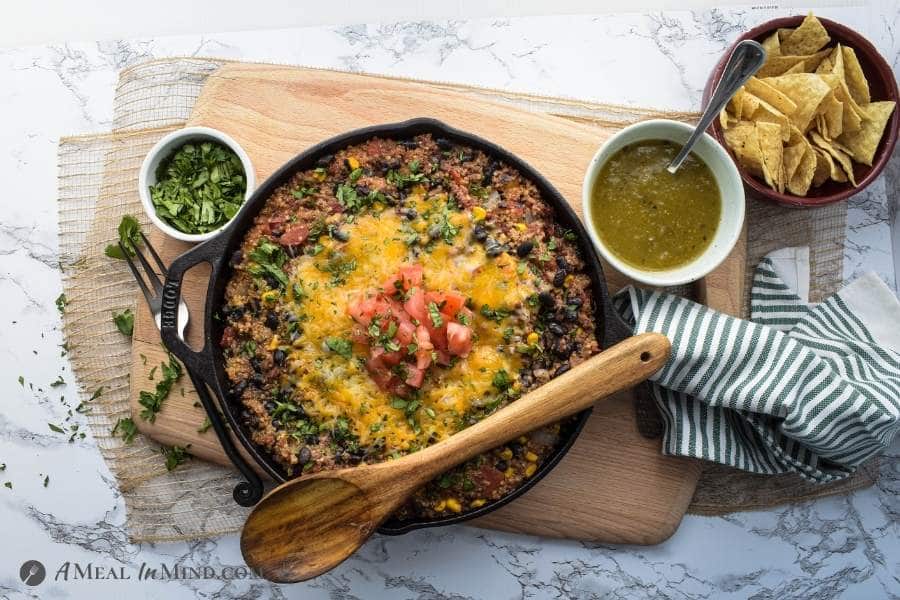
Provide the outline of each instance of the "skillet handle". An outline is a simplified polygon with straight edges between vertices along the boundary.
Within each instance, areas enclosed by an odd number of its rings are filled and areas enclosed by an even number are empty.
[[[202,262],[210,263],[212,269],[207,295],[207,303],[203,315],[212,310],[211,302],[213,291],[213,283],[224,265],[224,238],[220,236],[199,245],[178,257],[169,268],[162,294],[162,306],[160,319],[162,340],[166,348],[182,361],[218,439],[230,461],[241,473],[246,480],[235,486],[233,496],[236,503],[245,507],[255,506],[262,497],[264,490],[261,478],[243,458],[234,444],[213,395],[207,385],[215,386],[215,374],[212,368],[213,358],[208,335],[205,335],[204,347],[199,351],[192,350],[178,335],[178,309],[181,299],[181,289],[184,272]]]

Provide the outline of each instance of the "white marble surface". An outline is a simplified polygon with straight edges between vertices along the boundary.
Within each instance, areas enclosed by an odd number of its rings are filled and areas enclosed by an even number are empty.
[[[48,429],[48,421],[59,422],[68,410],[60,397],[75,398],[67,362],[60,355],[59,319],[53,301],[60,292],[60,275],[56,264],[55,155],[59,136],[110,128],[112,93],[119,68],[153,57],[193,54],[345,68],[672,109],[697,109],[706,74],[731,39],[757,22],[788,12],[774,9],[731,9],[691,12],[391,24],[73,44],[0,51],[0,179],[5,184],[0,205],[0,295],[4,308],[0,321],[0,466],[0,483],[11,481],[12,489],[0,487],[0,519],[4,533],[0,551],[0,598],[191,598],[562,598],[566,597],[851,598],[900,597],[900,444],[894,445],[878,486],[843,497],[720,518],[687,517],[673,539],[654,548],[616,547],[502,534],[461,526],[373,540],[346,565],[308,584],[278,588],[260,580],[222,579],[221,568],[242,565],[236,536],[187,543],[134,545],[127,542],[121,497],[90,436],[72,444]],[[874,268],[896,290],[889,204],[884,179],[851,202],[844,276]],[[900,62],[900,7],[893,1],[864,6],[816,10],[864,32],[897,69]],[[173,581],[136,581],[142,563],[158,569],[160,564],[216,568],[217,578]],[[106,576],[122,567],[131,580],[52,580],[64,561],[102,568]],[[50,572],[47,581],[34,588],[22,584],[17,571],[26,559],[42,560]],[[67,386],[48,387],[61,373]]]

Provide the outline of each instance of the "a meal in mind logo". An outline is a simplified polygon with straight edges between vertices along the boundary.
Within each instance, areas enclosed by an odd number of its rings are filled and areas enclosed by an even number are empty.
[[[20,567],[20,579],[27,585],[32,586],[36,586],[43,582],[46,576],[46,570],[43,564],[36,560],[28,560]]]

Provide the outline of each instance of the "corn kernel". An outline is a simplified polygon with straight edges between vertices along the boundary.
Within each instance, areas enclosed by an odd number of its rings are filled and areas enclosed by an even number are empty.
[[[323,169],[322,171],[314,171],[313,175],[313,179],[320,182],[323,181],[326,177],[326,173]]]
[[[446,504],[447,504],[445,500],[441,500],[441,501],[434,505],[434,510],[438,512],[443,512],[446,508]]]
[[[504,474],[507,479],[513,478],[512,477],[516,474],[515,473],[512,467],[508,467],[505,471]]]
[[[512,450],[507,447],[502,450],[499,455],[502,459],[506,460],[510,460],[513,456]]]
[[[482,506],[486,503],[486,499],[476,499],[470,503],[470,507],[474,509],[476,508],[480,508]]]
[[[526,340],[529,345],[536,345],[539,340],[539,335],[535,332],[530,332],[527,337]]]
[[[476,221],[480,221],[485,219],[487,212],[483,207],[479,206],[475,206],[472,210],[473,219]]]
[[[360,165],[359,160],[352,156],[347,159],[348,164],[352,170],[358,169]]]
[[[278,297],[278,292],[274,290],[268,290],[261,295],[261,299],[266,303],[275,302]]]
[[[524,472],[526,477],[531,477],[535,472],[538,466],[534,463],[529,463]]]
[[[538,458],[537,455],[530,451],[525,454],[525,459],[530,462],[536,462]]]
[[[569,288],[572,284],[574,280],[574,276],[570,274],[565,277],[564,282],[564,286]]]
[[[272,351],[276,349],[279,345],[279,339],[278,335],[273,335],[273,336],[269,343],[267,347],[268,350]]]
[[[528,442],[528,438],[525,436],[520,436],[517,441],[521,444],[525,444]]]
[[[454,499],[455,498],[451,498],[446,500],[446,507],[453,512],[458,513],[462,511],[462,507],[458,500]]]
[[[426,229],[428,224],[425,220],[417,220],[412,224],[412,228],[416,231],[420,233]]]
[[[452,215],[449,219],[450,223],[454,226],[459,227],[465,224],[468,220],[467,215],[461,213],[457,213]]]
[[[515,226],[518,230],[522,232],[526,231],[527,227],[525,223],[520,222],[515,224]]]

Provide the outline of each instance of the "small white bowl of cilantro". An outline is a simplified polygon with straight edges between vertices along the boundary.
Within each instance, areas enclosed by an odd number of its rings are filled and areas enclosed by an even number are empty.
[[[193,243],[205,241],[215,236],[238,214],[255,187],[255,173],[249,157],[237,142],[223,132],[208,127],[189,127],[172,132],[161,139],[150,151],[143,161],[139,175],[139,193],[143,208],[155,226],[171,237]]]

